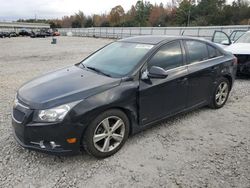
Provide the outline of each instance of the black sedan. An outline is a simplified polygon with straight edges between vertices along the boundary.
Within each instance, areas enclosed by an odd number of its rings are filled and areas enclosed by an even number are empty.
[[[0,32],[0,38],[4,38],[5,36],[3,32]]]
[[[30,36],[32,38],[45,38],[47,35],[47,33],[42,31],[35,31],[37,32],[32,32]]]
[[[207,105],[214,109],[221,108],[226,102],[234,82],[238,60],[230,53],[210,42],[194,38],[182,37],[152,36],[139,36],[120,40],[105,46],[76,65],[61,69],[37,78],[26,83],[18,90],[15,100],[12,116],[15,137],[19,144],[26,148],[55,154],[76,153],[82,148],[92,155],[99,158],[107,157],[115,153],[123,146],[129,135],[134,134],[171,116]]]
[[[30,36],[31,34],[31,32],[27,30],[23,29],[19,31],[18,35],[21,36]]]
[[[10,33],[8,32],[0,32],[0,38],[8,38],[6,37],[10,38]]]

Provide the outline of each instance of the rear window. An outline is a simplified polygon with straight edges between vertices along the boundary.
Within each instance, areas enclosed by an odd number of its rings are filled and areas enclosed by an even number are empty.
[[[186,41],[186,45],[188,53],[188,57],[189,63],[192,63],[202,61],[210,58],[209,57],[207,46],[205,43],[197,41],[189,40],[191,41]]]

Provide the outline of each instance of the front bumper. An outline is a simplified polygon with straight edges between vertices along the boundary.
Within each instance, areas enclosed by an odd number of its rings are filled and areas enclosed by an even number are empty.
[[[68,121],[61,122],[57,123],[35,123],[29,120],[33,113],[31,112],[32,110],[25,109],[21,109],[18,107],[16,107],[20,109],[14,109],[12,115],[12,124],[13,128],[14,136],[17,142],[23,147],[32,150],[34,150],[50,154],[63,155],[70,154],[76,154],[80,152],[81,140],[81,136],[83,131],[83,127],[81,124]],[[22,121],[16,120],[14,110],[22,111],[24,117]],[[76,143],[68,143],[66,140],[70,138],[76,138]]]

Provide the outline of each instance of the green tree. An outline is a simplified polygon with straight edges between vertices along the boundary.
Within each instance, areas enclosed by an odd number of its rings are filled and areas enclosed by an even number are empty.
[[[126,27],[133,27],[138,26],[138,24],[135,19],[136,15],[136,10],[134,5],[132,5],[131,8],[125,15],[123,26]]]
[[[220,25],[225,25],[250,24],[250,9],[249,0],[236,0],[231,4],[226,4],[226,0],[203,0],[197,5],[192,4],[193,0],[183,0],[178,7],[164,7],[162,3],[158,5],[157,4],[153,5],[146,1],[140,0],[134,5],[132,5],[129,11],[125,12],[123,8],[119,5],[113,8],[109,14],[96,14],[86,17],[82,11],[70,16],[65,16],[61,19],[45,20],[47,19],[26,19],[28,20],[21,19],[17,20],[20,22],[43,23],[49,23],[52,28],[65,27],[97,27],[120,26],[132,27],[139,26],[182,26],[193,25],[197,26]]]
[[[150,2],[144,1],[146,2],[142,1],[137,1],[136,6],[135,4],[136,16],[135,18],[139,25],[140,26],[146,26],[149,18],[150,13],[153,7],[151,3],[150,5]]]
[[[222,21],[223,17],[223,7],[225,7],[226,0],[202,0],[197,6],[194,11],[195,19],[196,21],[203,20],[205,21],[202,24],[201,22],[198,24],[196,25],[220,25]]]
[[[89,27],[93,27],[93,20],[91,16],[88,16],[85,23],[84,27],[88,27],[87,28]]]
[[[79,28],[84,27],[86,20],[86,18],[83,12],[81,11],[77,12],[79,13],[75,13],[74,18],[72,23],[72,27],[75,28]]]
[[[193,12],[194,6],[193,7],[191,3],[189,3],[191,2],[187,0],[183,0],[180,4],[179,8],[176,9],[176,23],[179,25],[184,26],[188,26],[190,25],[191,17],[191,13]]]
[[[250,19],[250,11],[249,2],[247,1],[241,0],[237,0],[232,3],[232,9],[233,15],[231,19],[232,19],[232,23],[235,24],[239,24],[242,20],[246,19]]]

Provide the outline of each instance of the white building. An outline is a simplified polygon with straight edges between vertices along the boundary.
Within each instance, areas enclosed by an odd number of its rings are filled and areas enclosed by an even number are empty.
[[[17,22],[0,22],[0,30],[10,30],[8,31],[13,30],[19,30],[23,28],[28,29],[49,29],[50,27],[50,25],[49,24],[37,23],[33,23]]]

